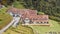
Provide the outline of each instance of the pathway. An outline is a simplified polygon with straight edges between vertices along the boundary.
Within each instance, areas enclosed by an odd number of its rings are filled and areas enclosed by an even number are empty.
[[[13,17],[13,19],[7,26],[0,30],[0,34],[1,34],[5,31],[11,26],[14,24],[15,26],[17,22],[18,23],[20,19],[20,17]]]

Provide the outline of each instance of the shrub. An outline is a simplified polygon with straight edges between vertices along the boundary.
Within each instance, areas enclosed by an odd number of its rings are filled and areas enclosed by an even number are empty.
[[[49,16],[50,19],[60,22],[60,18],[58,17],[53,16]]]
[[[1,19],[0,19],[1,22],[3,20]]]
[[[36,14],[44,15],[44,13],[43,12],[39,12]]]
[[[14,7],[17,8],[21,8],[21,9],[25,7],[17,1],[16,0],[13,4]]]

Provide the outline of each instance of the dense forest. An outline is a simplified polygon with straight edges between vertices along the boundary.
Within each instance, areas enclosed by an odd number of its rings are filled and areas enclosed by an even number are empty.
[[[45,12],[43,13],[48,14],[50,19],[55,20],[59,22],[60,22],[60,0],[0,0],[0,3],[6,5],[13,5],[13,2],[17,1],[21,4],[26,8],[38,10],[36,11],[40,12]],[[4,4],[4,2],[5,2],[5,3]]]

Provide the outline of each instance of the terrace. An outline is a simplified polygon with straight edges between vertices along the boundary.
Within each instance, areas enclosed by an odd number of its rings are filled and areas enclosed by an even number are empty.
[[[13,17],[8,14],[4,12],[8,9],[4,7],[5,8],[0,9],[0,30],[8,24],[9,24],[12,19],[12,18]]]

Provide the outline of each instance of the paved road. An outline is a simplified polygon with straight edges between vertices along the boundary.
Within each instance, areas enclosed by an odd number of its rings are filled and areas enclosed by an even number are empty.
[[[0,34],[1,34],[11,26],[14,25],[16,26],[16,23],[18,23],[20,19],[20,17],[13,17],[13,19],[7,26],[0,30]]]
[[[20,19],[20,17],[14,17],[15,23],[14,21],[13,27],[16,27]]]

